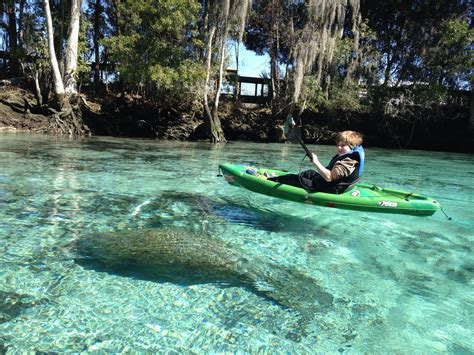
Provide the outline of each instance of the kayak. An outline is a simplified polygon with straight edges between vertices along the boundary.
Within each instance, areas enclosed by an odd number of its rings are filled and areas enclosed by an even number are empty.
[[[289,173],[281,170],[260,168],[246,165],[228,163],[219,165],[219,169],[227,182],[231,185],[240,187],[254,192],[273,197],[301,203],[325,207],[371,212],[392,213],[420,216],[430,216],[442,208],[435,199],[410,192],[406,192],[377,186],[369,183],[358,182],[340,194],[335,194],[320,192],[309,192],[305,189],[267,180],[267,176],[279,176]]]

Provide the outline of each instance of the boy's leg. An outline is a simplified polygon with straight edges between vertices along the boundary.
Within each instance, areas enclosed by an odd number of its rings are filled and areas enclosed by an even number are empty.
[[[282,184],[284,184],[294,186],[301,187],[301,185],[299,181],[299,175],[295,174],[288,174],[284,175],[273,177],[268,178],[267,180],[278,182]]]
[[[292,186],[308,189],[312,187],[312,183],[313,179],[320,175],[316,171],[312,170],[308,170],[298,174],[288,174],[280,176],[267,178],[269,180]]]

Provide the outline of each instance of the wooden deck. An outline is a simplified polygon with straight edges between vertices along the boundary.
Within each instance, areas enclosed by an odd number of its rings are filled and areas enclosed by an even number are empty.
[[[272,96],[271,93],[271,83],[269,78],[258,78],[254,77],[240,76],[234,71],[228,69],[221,95],[230,98],[234,98],[243,103],[264,104],[270,101]]]

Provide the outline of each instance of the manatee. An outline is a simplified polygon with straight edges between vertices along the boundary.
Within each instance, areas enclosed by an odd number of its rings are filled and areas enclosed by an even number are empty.
[[[215,283],[226,285],[245,287],[256,294],[264,297],[283,307],[293,309],[307,316],[318,312],[322,312],[332,306],[333,296],[318,285],[317,280],[294,269],[279,266],[260,260],[246,258],[242,251],[215,237],[204,234],[198,234],[178,229],[141,229],[137,230],[114,232],[102,234],[94,234],[76,241],[74,248],[79,257],[76,261],[94,268],[99,268],[122,275],[135,276],[157,281],[169,281],[180,284]]]

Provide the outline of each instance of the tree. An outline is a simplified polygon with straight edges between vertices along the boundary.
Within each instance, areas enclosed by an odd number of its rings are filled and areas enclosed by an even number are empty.
[[[18,55],[19,57],[18,42],[17,20],[16,13],[16,7],[15,0],[6,0],[6,9],[8,17],[8,42],[10,50],[9,71],[11,77],[17,77],[19,73],[19,64]]]
[[[393,102],[397,102],[396,108],[406,117],[415,122],[429,115],[404,114],[415,107],[419,110],[424,109],[436,115],[446,109],[446,104],[450,102],[450,90],[468,89],[472,78],[473,57],[472,46],[473,40],[472,17],[472,8],[470,2],[462,0],[442,0],[436,1],[424,0],[416,1],[400,0],[382,3],[374,0],[365,0],[362,9],[362,14],[368,25],[377,35],[373,43],[379,54],[378,71],[383,87],[372,86],[370,90],[373,111],[384,111]]]
[[[332,77],[339,74],[337,70],[338,61],[336,57],[338,41],[342,38],[346,38],[350,46],[351,55],[347,56],[344,73],[345,77],[351,77],[356,71],[359,48],[359,34],[358,30],[361,19],[359,9],[360,5],[359,0],[310,0],[302,1],[260,0],[254,4],[254,12],[247,30],[246,45],[258,53],[268,53],[271,59],[271,66],[272,86],[275,91],[275,96],[281,103],[285,93],[281,92],[280,87],[292,88],[291,95],[286,99],[298,104],[305,83],[311,83],[319,90],[323,90],[327,99]],[[279,82],[281,77],[279,70],[281,62],[286,64],[286,84],[282,86]],[[310,80],[304,80],[306,75],[315,76]],[[304,101],[300,106],[300,111],[304,106]],[[313,93],[315,88],[310,88]],[[290,77],[293,82],[289,83]]]
[[[85,7],[84,16],[85,20],[88,24],[86,35],[84,58],[87,62],[93,64],[92,69],[93,87],[96,95],[102,94],[102,81],[109,83],[109,79],[104,76],[113,70],[115,64],[109,61],[108,52],[103,40],[109,38],[116,36],[120,33],[120,29],[118,25],[118,18],[120,18],[120,14],[117,8],[118,0],[94,0],[88,2],[88,6]],[[120,82],[120,75],[117,80]],[[108,85],[105,90],[109,90]],[[114,85],[118,88],[120,85]],[[120,22],[126,22],[121,20]]]
[[[203,103],[204,107],[205,127],[213,143],[226,142],[218,114],[221,88],[225,68],[224,67],[226,56],[226,49],[229,36],[230,27],[235,25],[238,29],[238,41],[240,42],[243,34],[243,30],[248,11],[251,4],[249,0],[213,0],[204,2],[204,22],[208,24],[204,29],[206,37],[206,78],[204,86]],[[217,46],[218,52],[216,56],[218,63],[218,71],[215,88],[212,108],[210,108],[208,98],[212,67],[213,51],[214,46]]]
[[[290,87],[288,83],[288,76],[293,60],[294,45],[297,31],[301,29],[302,25],[305,3],[301,1],[269,0],[257,0],[253,2],[253,10],[250,16],[246,29],[245,44],[248,49],[254,51],[259,55],[267,54],[270,58],[270,73],[272,97],[272,107],[274,114],[280,110],[282,105],[287,106],[287,92]],[[286,65],[285,78],[283,78],[280,69],[281,65]],[[287,82],[285,85],[282,85],[282,79]]]
[[[359,0],[309,0],[307,7],[306,21],[304,26],[298,34],[298,38],[295,45],[294,54],[295,69],[294,70],[294,85],[293,102],[298,103],[304,76],[306,71],[311,70],[316,79],[316,84],[320,86],[327,94],[331,83],[331,76],[335,70],[335,53],[337,40],[341,38],[344,33],[344,27],[347,22],[355,24],[350,27],[357,31],[357,23],[359,19],[359,9],[360,5]],[[354,45],[354,51],[357,51],[358,43],[352,42]],[[350,16],[349,20],[346,18]]]
[[[71,10],[70,23],[67,41],[65,59],[65,71],[64,75],[65,85],[65,91],[68,96],[73,96],[77,95],[76,78],[77,73],[76,73],[78,58],[78,44],[79,40],[80,18],[82,0],[71,0]]]
[[[434,85],[441,85],[450,89],[469,88],[470,76],[473,72],[474,60],[474,53],[471,46],[474,42],[474,30],[469,28],[469,25],[463,20],[454,18],[446,20],[437,27],[433,35],[433,39],[434,45],[425,50],[423,57],[425,64],[419,75],[426,81]]]
[[[47,28],[48,46],[50,60],[52,68],[54,85],[54,91],[59,108],[63,109],[64,107],[69,108],[69,103],[66,98],[64,85],[62,79],[57,58],[56,53],[54,42],[54,35],[53,24],[49,2],[49,0],[44,0],[44,8]]]
[[[120,80],[123,84],[126,91],[136,93],[162,104],[167,103],[171,106],[186,105],[196,97],[196,92],[201,91],[202,84],[204,79],[204,70],[201,64],[196,59],[195,29],[199,7],[195,0],[146,0],[138,2],[129,0],[116,3],[117,24],[116,31],[110,38],[105,38],[102,42],[108,52],[109,57],[117,64],[117,69],[120,74]]]
[[[72,108],[70,98],[66,93],[64,84],[61,75],[55,49],[54,34],[51,12],[49,4],[49,0],[44,0],[44,9],[47,28],[48,43],[48,47],[51,65],[53,73],[54,90],[56,101],[60,111],[54,113],[53,119],[59,133],[74,135],[83,135],[90,130],[83,124],[79,105]],[[68,42],[67,53],[66,57],[71,56],[75,56],[75,58],[69,58],[69,69],[74,68],[77,63],[77,51],[68,47],[77,45],[77,40],[73,38]],[[81,4],[76,3],[72,7],[73,13],[76,9],[73,7]],[[70,94],[77,94],[74,91]],[[72,75],[72,71],[68,73]]]
[[[101,30],[101,22],[103,22],[102,18],[103,8],[101,0],[96,0],[93,6],[93,40],[94,62],[95,63],[94,68],[94,84],[96,95],[99,91],[100,77],[100,58],[101,60],[99,41],[102,37]]]
[[[454,61],[441,62],[453,55],[459,60],[458,54],[468,53],[465,39],[469,25],[468,20],[471,15],[468,2],[463,0],[441,0],[437,1],[425,0],[416,1],[400,0],[385,2],[374,0],[365,0],[361,11],[369,26],[377,34],[375,44],[380,54],[379,69],[382,82],[384,86],[399,86],[403,83],[409,82],[414,83],[440,82],[444,80],[438,76],[451,70]],[[447,70],[433,70],[434,66],[444,66]],[[456,23],[464,23],[465,30],[457,27]],[[462,72],[466,69],[458,67]],[[448,43],[451,48],[446,48]],[[461,31],[456,34],[457,30]]]

